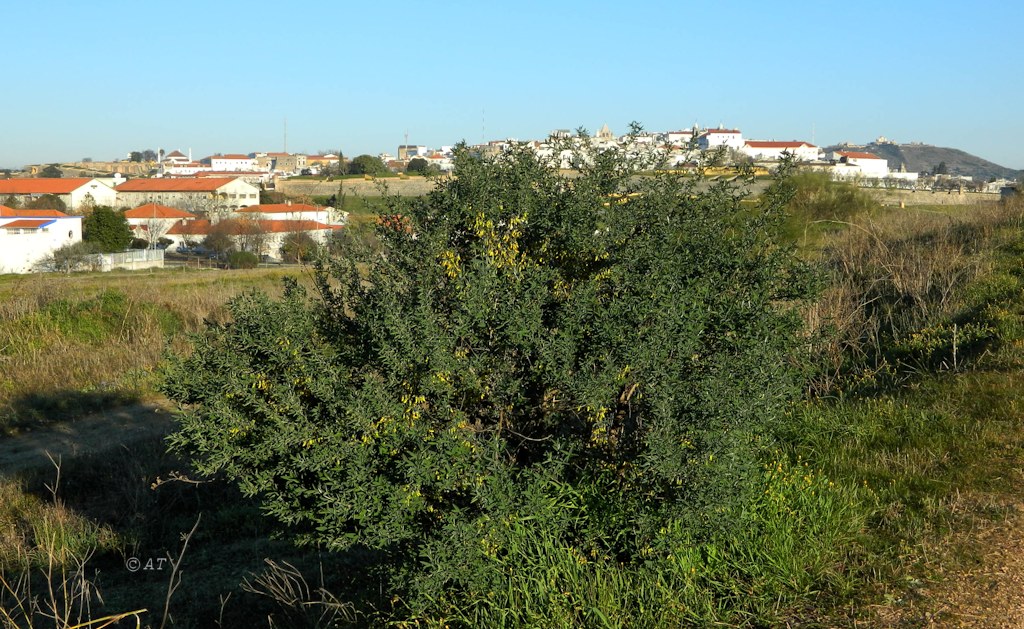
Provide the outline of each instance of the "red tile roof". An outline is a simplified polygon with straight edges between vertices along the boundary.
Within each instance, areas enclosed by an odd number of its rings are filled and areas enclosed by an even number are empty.
[[[813,145],[806,142],[796,141],[756,141],[748,140],[745,145],[755,148],[798,148],[804,146],[811,148],[817,148]]]
[[[337,230],[343,228],[340,226],[334,226],[328,225],[314,221],[292,220],[259,220],[258,223],[263,230],[269,233],[282,233],[304,231]]]
[[[341,229],[341,226],[332,226],[314,221],[294,220],[259,220],[255,221],[245,220],[229,220],[228,224],[225,230],[229,233],[237,235],[259,233],[286,233],[304,231],[335,230]],[[205,235],[209,234],[213,226],[208,219],[177,222],[167,233],[171,235]]]
[[[706,134],[737,134],[742,133],[738,130],[716,129],[710,129],[706,131]]]
[[[0,205],[0,217],[38,218],[64,218],[69,216],[62,211],[51,209],[16,209]]]
[[[114,187],[117,192],[212,192],[229,183],[234,182],[235,178],[179,178],[175,179],[163,178],[136,178]]]
[[[38,219],[18,219],[5,224],[0,225],[0,229],[7,229],[22,228],[37,229],[56,222],[54,220]]]
[[[258,213],[271,214],[280,213],[284,214],[302,212],[313,212],[322,211],[324,208],[307,204],[298,203],[296,204],[265,204],[249,206],[245,208],[237,210],[238,213]]]
[[[69,194],[92,180],[89,178],[15,178],[0,180],[0,194]]]
[[[876,155],[868,153],[862,152],[857,152],[837,151],[838,154],[844,157],[858,159],[885,159]]]
[[[211,226],[211,222],[206,219],[196,219],[198,220],[180,221],[171,227],[166,234],[170,235],[207,235]]]
[[[262,176],[269,175],[267,171],[211,171],[201,171],[189,176],[200,178],[226,178],[237,179],[246,176]]]
[[[154,203],[149,203],[132,209],[126,210],[124,216],[131,219],[166,219],[177,218],[182,219],[195,218],[195,214],[183,210]]]

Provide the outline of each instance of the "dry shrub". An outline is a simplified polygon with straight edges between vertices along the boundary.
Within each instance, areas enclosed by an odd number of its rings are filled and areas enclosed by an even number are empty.
[[[837,384],[840,374],[854,370],[872,371],[892,368],[891,349],[927,328],[952,319],[962,305],[963,291],[967,285],[991,268],[993,250],[1021,221],[1021,210],[1005,205],[979,207],[962,216],[907,210],[878,219],[865,219],[847,224],[848,228],[829,237],[821,259],[830,279],[828,287],[806,313],[808,325],[820,344],[817,349],[826,360],[826,373],[817,385],[826,392]]]

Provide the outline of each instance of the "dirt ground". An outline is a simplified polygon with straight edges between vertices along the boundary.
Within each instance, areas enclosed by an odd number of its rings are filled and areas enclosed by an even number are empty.
[[[0,437],[0,477],[13,475],[26,469],[51,466],[47,453],[54,458],[70,459],[80,455],[113,449],[140,439],[159,434],[167,434],[172,428],[172,415],[166,408],[156,404],[137,404],[101,412],[72,422],[54,424],[10,437]]]
[[[925,594],[924,606],[926,610],[920,626],[971,628],[1013,628],[1024,627],[1024,502],[1011,505],[1009,517],[1004,521],[979,530],[969,542],[979,552],[974,565],[957,573],[948,575],[946,580]]]

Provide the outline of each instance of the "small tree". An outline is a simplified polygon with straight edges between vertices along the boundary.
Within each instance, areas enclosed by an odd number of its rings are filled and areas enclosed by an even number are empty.
[[[232,236],[231,231],[222,227],[218,228],[219,224],[213,226],[207,236],[202,240],[201,245],[203,249],[216,254],[220,256],[224,256],[237,249],[236,245]]]
[[[375,176],[385,174],[389,172],[387,167],[380,158],[365,154],[355,157],[349,164],[348,169],[349,174],[362,175],[362,174]]]
[[[42,267],[48,270],[66,273],[72,272],[88,266],[91,256],[97,252],[96,245],[85,241],[80,241],[57,248],[42,261]]]
[[[308,261],[316,255],[320,250],[320,246],[312,236],[306,232],[293,232],[288,234],[285,238],[280,251],[283,261],[290,263],[297,263],[301,264],[304,261]]]
[[[95,206],[91,213],[83,221],[83,240],[92,243],[102,252],[115,252],[124,251],[132,241],[133,237],[130,227],[123,213],[108,206]]]
[[[5,206],[13,209],[17,209],[21,207],[21,202],[20,198],[14,195],[8,195],[1,204]]]
[[[429,165],[426,159],[415,157],[409,161],[406,167],[406,173],[412,173],[421,174],[425,172]]]
[[[59,178],[63,177],[63,173],[60,169],[57,164],[49,164],[40,171],[38,175],[39,178]]]
[[[44,194],[26,204],[26,209],[51,209],[65,212],[67,209],[66,205],[60,196],[52,194]]]

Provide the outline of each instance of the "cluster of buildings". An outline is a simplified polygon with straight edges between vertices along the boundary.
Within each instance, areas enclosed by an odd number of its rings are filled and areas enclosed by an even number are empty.
[[[197,160],[177,150],[166,153],[160,149],[152,176],[127,179],[118,174],[106,178],[14,179],[0,180],[0,218],[0,272],[29,272],[55,248],[82,240],[81,214],[93,206],[104,205],[125,210],[125,215],[136,237],[168,247],[193,247],[217,229],[235,239],[239,248],[274,258],[287,235],[303,231],[321,243],[346,222],[343,214],[332,209],[300,204],[260,205],[260,190],[272,187],[276,177],[340,172],[344,162],[338,154],[309,155],[280,152],[259,152],[247,154],[216,154]],[[648,154],[672,169],[693,166],[712,151],[726,163],[747,162],[770,168],[785,157],[830,174],[834,179],[897,182],[908,187],[918,180],[918,173],[889,170],[887,160],[865,151],[843,148],[826,152],[808,141],[747,140],[739,129],[694,127],[675,131],[614,135],[606,125],[585,142],[593,149],[615,148],[631,154]],[[469,148],[484,156],[498,155],[515,145],[527,147],[560,168],[571,168],[586,158],[582,140],[567,130],[555,130],[544,140],[522,142],[512,139],[483,143]],[[423,160],[434,173],[453,170],[454,146],[430,147],[406,143],[398,146],[397,155],[383,153],[378,156],[390,169],[403,173],[413,160]],[[23,209],[47,194],[59,199],[66,211]]]
[[[42,269],[55,249],[82,241],[82,214],[93,207],[103,205],[122,209],[135,237],[165,248],[194,248],[212,233],[221,233],[233,240],[237,248],[272,259],[278,258],[284,241],[292,234],[303,233],[322,245],[345,224],[346,215],[331,208],[295,203],[259,204],[260,189],[240,177],[180,177],[123,179],[116,178],[28,178],[0,180],[0,273],[24,273]],[[66,209],[27,209],[45,196]]]
[[[206,157],[197,161],[177,150],[165,154],[160,150],[158,156],[156,176],[172,178],[187,177],[227,177],[238,178],[254,185],[269,185],[275,176],[292,176],[305,173],[315,175],[327,168],[337,166],[341,161],[340,156],[332,154],[320,155],[310,155],[282,152],[260,152],[248,154],[219,154]]]
[[[828,172],[836,180],[886,180],[911,183],[918,179],[918,174],[889,169],[887,160],[867,152],[847,149],[827,151],[807,141],[747,140],[739,129],[697,127],[673,131],[616,135],[605,125],[586,142],[594,149],[616,148],[631,153],[644,153],[658,159],[671,168],[683,168],[694,165],[709,152],[718,152],[726,163],[750,162],[770,169],[786,156],[808,167]],[[496,156],[514,145],[524,145],[561,168],[569,169],[587,157],[573,147],[583,143],[568,130],[560,129],[552,132],[547,139],[522,142],[514,139],[496,140],[471,146],[471,150],[485,156]],[[447,146],[435,149],[420,145],[398,145],[397,155],[382,153],[379,157],[394,171],[401,173],[412,159],[419,158],[436,167],[436,171],[447,172],[453,168],[453,147]]]
[[[863,151],[843,150],[826,151],[809,142],[796,140],[786,141],[745,139],[739,129],[693,127],[682,130],[621,135],[615,136],[605,124],[588,142],[595,149],[617,148],[633,154],[643,152],[673,168],[682,168],[695,165],[704,156],[713,152],[722,156],[724,163],[750,162],[770,168],[787,156],[810,168],[827,171],[833,178],[843,180],[872,179],[885,179],[915,181],[919,174],[890,170],[886,159]],[[575,139],[569,130],[554,130],[545,141],[529,141],[525,144],[543,158],[549,159],[561,168],[569,168],[580,159],[587,159],[572,147]],[[499,140],[471,147],[483,155],[495,155],[519,142],[512,140]],[[433,152],[423,147],[415,147],[418,152],[441,156],[442,152]],[[399,147],[400,157],[403,150],[411,147]]]

